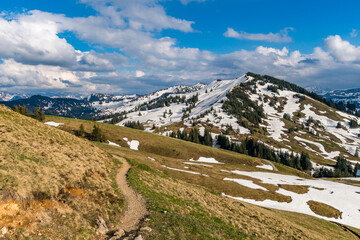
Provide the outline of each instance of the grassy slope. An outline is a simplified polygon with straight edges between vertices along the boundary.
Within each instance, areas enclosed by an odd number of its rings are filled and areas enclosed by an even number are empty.
[[[323,239],[325,235],[327,239],[356,239],[350,234],[341,230],[340,228],[333,224],[307,215],[262,208],[223,197],[220,195],[202,187],[198,187],[173,178],[166,174],[148,167],[147,165],[141,164],[132,161],[133,167],[129,174],[130,183],[146,196],[150,210],[150,226],[155,230],[144,236],[150,239],[260,239]]]
[[[98,143],[97,146],[112,154],[117,154],[131,160],[134,166],[129,175],[130,182],[143,194],[147,197],[149,207],[151,211],[150,218],[150,225],[154,230],[150,235],[150,239],[198,239],[201,235],[208,239],[231,239],[254,238],[272,239],[276,238],[283,239],[288,239],[292,237],[310,239],[322,239],[325,234],[329,239],[352,239],[352,235],[344,232],[338,227],[332,223],[302,214],[266,209],[243,203],[222,197],[219,193],[224,192],[236,196],[244,194],[260,199],[264,197],[265,191],[251,189],[222,180],[224,176],[219,170],[224,169],[229,170],[236,169],[250,171],[262,171],[252,166],[258,164],[261,160],[244,155],[157,135],[141,131],[105,124],[99,124],[110,140],[124,146],[120,148]],[[176,168],[183,168],[183,162],[195,156],[195,160],[199,156],[213,157],[227,164],[210,168],[195,166],[190,166],[189,170],[209,175],[211,178],[164,169],[161,164]],[[47,116],[47,120],[65,123],[64,130],[78,129],[82,122],[87,131],[91,131],[93,123],[86,121]],[[121,139],[125,137],[140,141],[140,151],[134,151],[127,148],[127,144]],[[303,173],[281,165],[276,164],[280,173],[289,174],[305,177]],[[156,162],[150,161],[148,157],[156,158]],[[274,199],[282,197],[273,195]],[[268,189],[275,192],[275,189]]]
[[[29,237],[41,236],[51,239],[63,239],[64,235],[71,239],[94,238],[94,230],[96,218],[100,215],[111,226],[111,220],[114,224],[120,216],[123,200],[117,191],[114,178],[118,165],[104,152],[89,142],[29,118],[16,113],[0,105],[0,227],[6,226],[14,239]]]

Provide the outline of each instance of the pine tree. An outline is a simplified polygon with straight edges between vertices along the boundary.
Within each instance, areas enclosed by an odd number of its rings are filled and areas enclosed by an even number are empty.
[[[212,146],[212,138],[210,133],[207,129],[206,131],[205,129],[204,138],[203,144],[208,146]]]
[[[84,126],[85,125],[81,124],[78,132],[78,136],[83,137],[85,136],[85,131]]]
[[[102,132],[100,128],[100,127],[95,124],[94,125],[93,130],[90,135],[89,138],[89,140],[93,141],[106,142],[106,138],[104,134]]]
[[[40,121],[44,121],[45,119],[45,115],[43,110],[39,110],[41,109],[37,107],[35,110],[35,114],[34,118]]]
[[[309,155],[307,154],[309,153],[305,153],[303,152],[300,157],[300,161],[302,169],[305,170],[309,170],[313,167],[312,166]]]

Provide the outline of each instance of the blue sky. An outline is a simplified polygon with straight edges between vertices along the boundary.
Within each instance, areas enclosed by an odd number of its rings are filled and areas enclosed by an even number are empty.
[[[326,89],[349,88],[360,87],[360,16],[358,12],[360,5],[358,1],[340,1],[238,0],[65,0],[60,1],[30,0],[1,1],[0,30],[0,91],[50,95],[55,94],[88,94],[94,92],[101,92],[125,94],[130,93],[145,93],[177,84],[194,84],[198,82],[208,82],[218,78],[234,78],[249,71],[276,76],[306,87],[318,87]]]

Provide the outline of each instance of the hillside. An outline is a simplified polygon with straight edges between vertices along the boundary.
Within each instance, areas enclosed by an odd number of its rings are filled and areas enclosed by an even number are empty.
[[[0,219],[1,233],[12,239],[35,239],[39,238],[54,239],[64,239],[59,236],[66,236],[70,239],[96,239],[96,221],[99,216],[104,219],[112,227],[119,218],[122,212],[123,200],[114,183],[115,174],[118,166],[107,154],[89,142],[14,112],[0,104],[0,200]]]
[[[248,73],[248,74],[233,80],[217,80],[199,89],[183,93],[172,93],[157,99],[144,98],[147,101],[130,101],[114,108],[110,104],[102,110],[104,121],[114,122],[111,116],[115,114],[121,114],[115,118],[120,121],[117,125],[123,126],[129,122],[139,122],[143,124],[146,131],[172,136],[179,137],[179,132],[189,134],[193,128],[197,129],[202,137],[206,129],[210,133],[213,140],[213,146],[229,148],[232,146],[219,146],[216,140],[220,134],[227,135],[230,143],[239,143],[250,137],[270,148],[277,152],[278,156],[273,155],[270,160],[274,160],[302,170],[312,170],[312,173],[322,168],[336,172],[334,167],[339,156],[345,157],[354,167],[359,160],[358,149],[360,141],[358,137],[360,130],[358,123],[360,118],[335,109],[336,105],[329,101],[315,94],[293,84],[275,78]],[[310,168],[296,166],[296,154],[307,153],[312,162]],[[253,156],[264,157],[258,153],[252,153]],[[280,151],[284,155],[283,160],[280,156]],[[252,149],[245,149],[248,153]]]
[[[221,199],[225,198],[236,199],[256,205],[305,214],[359,228],[358,224],[360,217],[358,209],[358,201],[360,201],[359,188],[355,186],[338,183],[328,180],[317,180],[302,172],[275,162],[273,164],[269,161],[217,148],[210,147],[139,130],[115,126],[110,124],[97,123],[109,140],[108,144],[98,144],[98,146],[108,152],[122,156],[137,163],[147,165],[142,167],[150,173],[154,173],[147,168],[156,169],[161,176],[161,172],[178,180],[199,186],[210,191]],[[52,117],[48,116],[46,120],[64,124],[58,127],[71,133],[78,129],[82,123],[87,132],[91,131],[94,123],[89,121]],[[168,189],[167,184],[154,185],[149,188],[157,187],[161,193],[164,189]],[[320,228],[327,228],[328,221],[320,222],[315,225]],[[291,213],[288,220],[295,225],[296,213]],[[154,194],[159,197],[162,196],[145,189],[140,189],[145,195]],[[312,217],[301,215],[310,223],[314,221]],[[309,233],[308,238],[322,239],[320,237],[316,237]],[[135,179],[140,187],[148,183],[139,182]],[[331,229],[337,231],[337,225],[331,225]],[[157,199],[149,202],[157,204]],[[168,191],[165,195],[172,194],[177,195]],[[266,233],[259,231],[260,236]],[[163,210],[155,208],[155,212]],[[344,194],[348,198],[343,198]]]

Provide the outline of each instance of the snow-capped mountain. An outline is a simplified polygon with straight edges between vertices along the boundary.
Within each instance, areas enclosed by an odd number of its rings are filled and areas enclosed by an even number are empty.
[[[27,98],[28,96],[24,94],[14,94],[6,92],[0,92],[0,101],[11,101],[21,99]]]
[[[248,74],[232,80],[216,80],[207,85],[203,85],[198,89],[190,89],[193,91],[180,92],[169,89],[144,96],[138,96],[125,97],[116,103],[111,101],[107,103],[97,101],[92,103],[93,108],[101,109],[101,114],[110,116],[116,113],[126,112],[126,117],[116,124],[123,126],[130,121],[143,123],[146,130],[169,135],[178,131],[195,127],[199,129],[202,136],[205,129],[209,129],[214,140],[220,133],[227,134],[232,142],[237,142],[249,136],[255,137],[267,146],[279,151],[298,154],[302,152],[309,152],[315,169],[334,165],[338,156],[346,156],[354,165],[359,160],[357,156],[358,152],[360,129],[357,125],[360,121],[358,117],[346,113],[333,108],[332,103],[317,95],[293,84],[267,76],[262,76],[254,74]]]
[[[26,105],[31,112],[37,107],[43,108],[47,114],[89,119],[95,116],[103,122],[110,122],[123,126],[129,122],[141,122],[147,131],[152,131],[161,134],[170,134],[196,127],[203,136],[205,129],[209,131],[216,145],[216,139],[219,134],[226,134],[231,142],[239,142],[251,135],[266,145],[279,151],[300,154],[307,151],[311,156],[312,161],[320,166],[333,165],[338,156],[345,156],[354,164],[359,160],[357,156],[360,139],[359,117],[335,109],[336,105],[320,96],[296,85],[275,78],[249,73],[238,78],[229,80],[216,80],[208,84],[197,84],[193,86],[176,86],[154,92],[147,95],[120,95],[94,94],[81,100],[64,98],[53,98],[34,96],[30,98],[2,103],[9,106],[16,105]]]
[[[320,95],[335,102],[343,101],[344,102],[350,102],[355,103],[358,108],[360,107],[360,88],[354,88],[356,89],[352,89],[334,90],[322,93]]]

